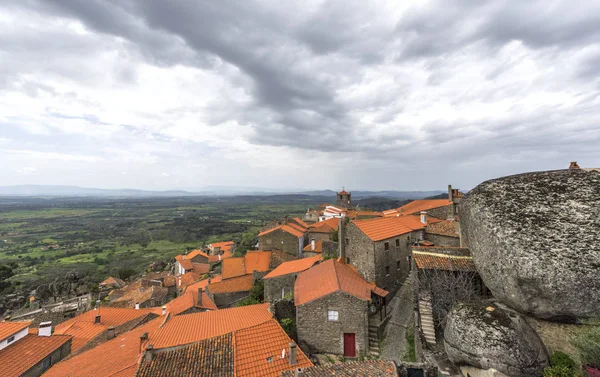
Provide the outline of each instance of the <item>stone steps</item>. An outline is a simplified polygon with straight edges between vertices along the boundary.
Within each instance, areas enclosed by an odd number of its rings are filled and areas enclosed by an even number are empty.
[[[427,343],[432,344],[436,344],[436,338],[432,312],[431,304],[430,300],[424,299],[419,300],[419,309],[421,320],[421,329]]]
[[[373,325],[369,325],[368,330],[369,352],[369,354],[373,357],[378,358],[380,353],[379,346],[378,327]]]

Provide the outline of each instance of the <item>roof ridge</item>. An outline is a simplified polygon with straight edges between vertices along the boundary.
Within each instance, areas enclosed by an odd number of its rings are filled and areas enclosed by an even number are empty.
[[[336,280],[338,288],[336,291],[336,292],[341,290],[341,284],[339,280],[338,272],[336,266],[335,259],[331,259],[333,264],[334,272],[334,273]],[[342,261],[341,263],[343,263]]]

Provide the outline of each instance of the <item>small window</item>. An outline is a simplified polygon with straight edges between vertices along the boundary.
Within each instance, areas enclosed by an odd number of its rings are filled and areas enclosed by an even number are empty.
[[[388,266],[385,267],[386,276],[389,276],[390,274],[390,267]]]
[[[396,239],[395,243],[396,241],[396,247],[399,247],[400,245],[400,239]]]
[[[10,343],[14,341],[15,340],[15,336],[11,336],[7,339],[7,343]]]
[[[397,270],[400,270],[401,266],[400,268],[400,261],[397,261]]]
[[[335,310],[329,310],[328,313],[328,321],[338,321],[339,317],[339,312]]]
[[[347,247],[349,244],[349,239],[347,238],[345,238],[345,243]]]
[[[346,263],[349,264],[350,264],[350,259],[348,256],[346,259]]]
[[[389,242],[385,242],[384,245],[384,250],[387,251],[389,250]]]

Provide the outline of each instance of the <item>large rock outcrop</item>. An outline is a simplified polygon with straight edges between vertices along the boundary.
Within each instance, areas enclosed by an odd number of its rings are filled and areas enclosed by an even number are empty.
[[[469,365],[482,369],[495,369],[507,375],[514,377],[525,377],[540,376],[543,369],[549,365],[549,359],[546,349],[534,330],[520,315],[515,312],[504,310],[495,305],[475,304],[456,304],[448,317],[444,333],[444,344],[446,352],[450,361],[457,365]]]
[[[522,174],[486,181],[475,188],[464,198],[459,207],[462,235],[471,250],[474,262],[484,282],[495,297],[516,310],[544,319],[564,321],[571,321],[600,315],[600,172],[573,169]]]

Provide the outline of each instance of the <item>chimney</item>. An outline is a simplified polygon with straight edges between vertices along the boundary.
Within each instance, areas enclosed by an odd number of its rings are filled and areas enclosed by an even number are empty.
[[[201,306],[202,304],[202,288],[199,288],[197,294],[198,302],[198,306]]]
[[[313,250],[314,252],[315,248],[315,239],[311,239],[311,250]]]
[[[297,345],[293,342],[292,341],[289,345],[289,364],[292,365],[296,365],[297,363]]]
[[[154,349],[152,344],[150,344],[146,347],[145,352],[146,350],[144,357],[145,361],[151,361],[153,356]]]
[[[284,224],[288,224],[288,217],[286,214],[284,217]]]
[[[345,240],[345,238],[344,215],[339,218],[338,225],[338,246],[339,254],[338,256],[342,263],[346,263]]]
[[[135,304],[135,309],[138,310],[140,309],[140,304],[138,303]]]
[[[421,211],[420,214],[420,219],[421,223],[426,224],[427,224],[427,211]]]
[[[95,317],[95,322],[93,323],[97,324],[101,323],[101,317],[98,313]]]
[[[115,338],[115,327],[113,326],[109,326],[107,330],[107,340],[109,340]]]
[[[569,170],[570,168],[570,170],[575,169],[580,169],[580,167],[576,161],[571,161],[573,162],[570,162]]]
[[[450,183],[448,186],[448,200],[453,201],[453,191],[452,186]]]
[[[297,368],[294,373],[294,376],[297,377],[304,377],[304,373],[302,368]]]
[[[41,322],[39,325],[38,332],[38,336],[51,336],[52,332],[52,322],[50,321],[46,322]]]
[[[162,306],[162,315],[166,315],[167,306],[166,308],[166,306]]]
[[[148,339],[148,333],[146,332],[140,336],[140,353],[142,350],[143,345]]]

